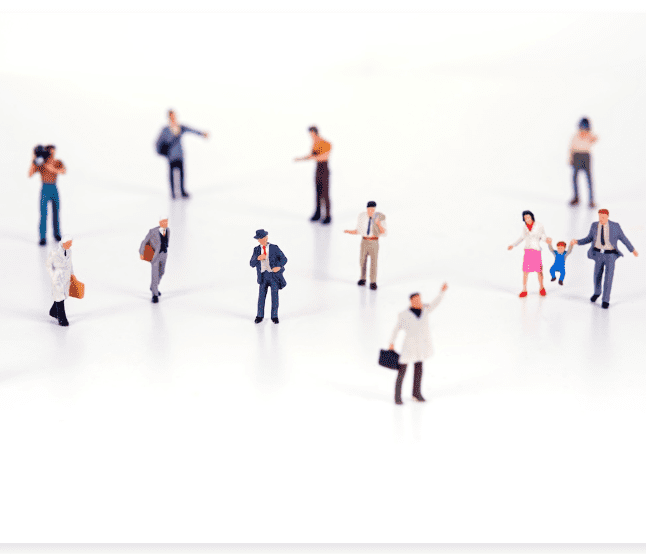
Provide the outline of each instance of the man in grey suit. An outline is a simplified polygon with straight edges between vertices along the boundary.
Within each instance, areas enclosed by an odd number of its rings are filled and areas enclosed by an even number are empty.
[[[165,271],[169,240],[168,220],[167,216],[160,216],[159,227],[151,228],[142,242],[139,249],[140,257],[143,260],[146,245],[150,245],[154,252],[154,255],[151,261],[151,266],[152,276],[151,280],[152,302],[157,304],[158,298],[161,294],[158,289],[159,283]]]
[[[622,241],[631,253],[637,257],[638,253],[624,234],[619,224],[615,222],[609,221],[609,210],[603,209],[598,211],[599,221],[592,224],[589,233],[585,238],[571,241],[571,245],[577,244],[581,245],[591,243],[587,256],[595,262],[594,271],[594,284],[595,288],[593,296],[589,299],[594,303],[602,293],[602,281],[604,269],[605,273],[602,301],[602,308],[608,309],[614,274],[615,261],[623,255],[618,248],[618,241]]]

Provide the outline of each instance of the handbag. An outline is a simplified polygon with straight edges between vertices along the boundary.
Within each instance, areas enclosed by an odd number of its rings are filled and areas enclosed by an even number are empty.
[[[72,274],[70,281],[69,296],[74,298],[83,299],[85,292],[85,284],[81,282]]]
[[[378,363],[382,366],[390,369],[399,370],[399,359],[400,355],[392,350],[385,350],[381,349]]]
[[[155,254],[154,250],[153,249],[150,245],[151,244],[147,244],[145,245],[144,254],[144,261],[151,262]]]

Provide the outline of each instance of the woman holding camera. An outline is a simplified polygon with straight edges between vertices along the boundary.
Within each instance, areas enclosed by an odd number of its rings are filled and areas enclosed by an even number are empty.
[[[46,245],[46,230],[47,208],[49,202],[52,201],[52,215],[54,234],[57,241],[61,241],[61,235],[59,221],[59,211],[60,207],[57,186],[56,187],[57,174],[66,174],[66,169],[63,163],[59,160],[55,160],[55,145],[48,145],[44,147],[39,145],[35,148],[31,166],[27,177],[32,177],[36,172],[40,173],[42,182],[40,209],[40,245]]]

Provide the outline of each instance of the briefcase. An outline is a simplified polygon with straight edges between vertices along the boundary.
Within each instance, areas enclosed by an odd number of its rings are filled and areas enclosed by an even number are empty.
[[[73,274],[71,277],[70,283],[69,296],[74,298],[83,299],[85,291],[85,284],[79,281]]]
[[[381,349],[379,357],[379,365],[390,369],[399,370],[399,359],[400,355],[392,350],[385,350]]]
[[[146,244],[144,251],[144,260],[150,262],[151,262],[153,258],[155,253],[152,247],[148,244]]]

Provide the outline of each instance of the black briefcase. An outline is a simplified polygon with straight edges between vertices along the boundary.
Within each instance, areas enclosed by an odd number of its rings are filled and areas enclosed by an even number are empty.
[[[400,355],[392,350],[385,350],[381,349],[379,357],[379,365],[390,369],[399,370],[399,359]]]

